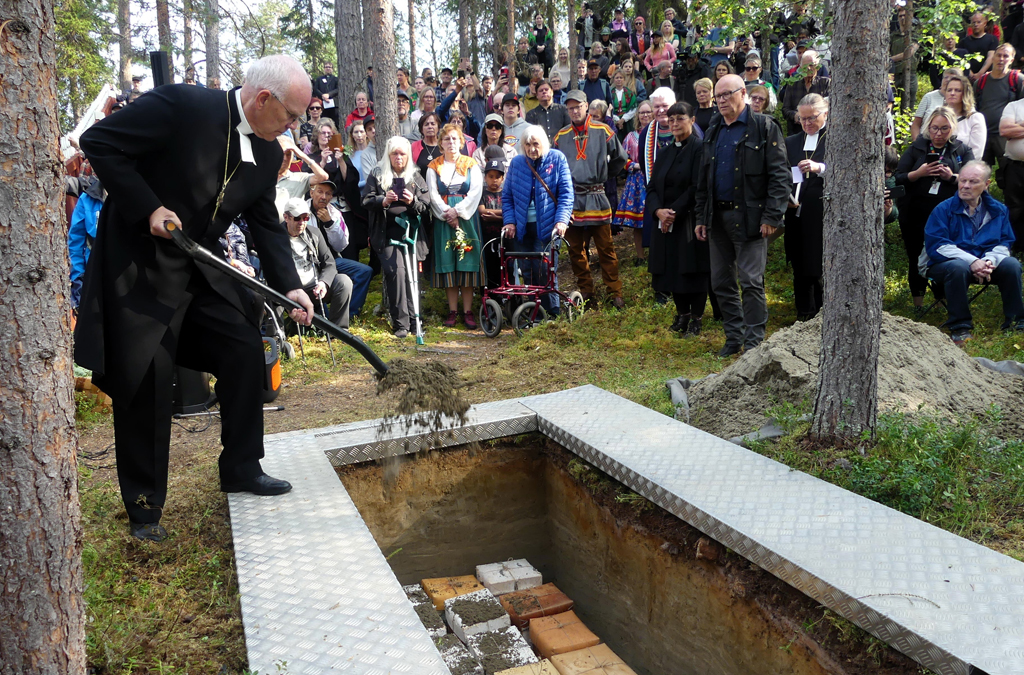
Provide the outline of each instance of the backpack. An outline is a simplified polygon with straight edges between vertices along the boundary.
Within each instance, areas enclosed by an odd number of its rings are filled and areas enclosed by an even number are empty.
[[[1018,89],[1021,82],[1021,74],[1019,70],[1011,69],[1009,72],[1009,91],[1010,101],[1016,100],[1019,95]],[[986,72],[977,82],[977,89],[979,96],[984,88],[990,73]]]

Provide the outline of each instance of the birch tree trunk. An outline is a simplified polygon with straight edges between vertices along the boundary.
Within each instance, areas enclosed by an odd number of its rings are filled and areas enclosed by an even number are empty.
[[[375,81],[382,84],[375,88],[375,104],[376,134],[375,146],[378,161],[384,156],[387,139],[398,134],[397,115],[396,69],[395,56],[395,36],[392,0],[370,0],[368,5],[371,9],[369,15],[371,39],[374,45],[374,58],[373,64]]]
[[[354,104],[355,93],[364,74],[362,63],[363,37],[362,32],[363,23],[361,2],[346,0],[335,0],[335,32],[338,68],[337,73],[339,90],[336,100],[340,120],[343,124],[348,111],[343,108]]]
[[[119,53],[119,74],[121,91],[128,91],[132,88],[131,77],[132,54],[131,49],[131,20],[129,0],[117,0],[117,22]]]
[[[82,541],[76,465],[77,434],[74,425],[68,260],[64,203],[63,166],[58,150],[55,32],[52,4],[44,0],[0,0],[0,16],[4,27],[0,34],[0,139],[0,202],[0,389],[0,589],[0,673],[46,673],[84,675],[86,669],[83,602]]]
[[[833,76],[831,86],[828,145],[826,149],[824,259],[824,303],[818,389],[811,431],[813,437],[826,441],[857,438],[862,432],[874,433],[877,415],[877,370],[884,284],[883,270],[883,170],[889,11],[888,0],[834,0],[835,31],[832,42]]]
[[[206,75],[208,87],[219,87],[220,69],[219,38],[219,0],[206,0],[205,34],[206,50]]]

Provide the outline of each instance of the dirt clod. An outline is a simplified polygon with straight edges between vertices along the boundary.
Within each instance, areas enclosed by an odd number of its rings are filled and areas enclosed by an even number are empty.
[[[999,405],[1003,414],[1002,432],[1016,438],[1024,433],[1024,378],[985,369],[935,327],[884,313],[878,368],[878,401],[881,412],[932,412],[948,417],[983,414],[993,403]],[[768,421],[766,411],[774,405],[787,402],[798,406],[805,402],[813,403],[817,387],[819,354],[821,346],[821,317],[776,332],[755,349],[746,353],[717,376],[706,378],[693,384],[689,391],[692,424],[724,438],[730,438],[757,430]]]

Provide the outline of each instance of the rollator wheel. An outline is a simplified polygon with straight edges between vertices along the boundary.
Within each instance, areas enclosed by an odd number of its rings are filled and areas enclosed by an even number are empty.
[[[295,355],[295,351],[293,346],[286,339],[281,341],[282,350],[284,355],[287,359],[294,359]]]
[[[516,309],[512,319],[512,327],[516,334],[521,337],[525,331],[530,329],[538,325],[548,317],[545,311],[537,302],[525,302]]]
[[[568,297],[568,301],[563,304],[563,314],[568,322],[572,322],[579,318],[583,311],[583,299],[582,294],[578,291],[573,291]]]
[[[485,335],[490,338],[496,337],[501,331],[503,324],[503,312],[499,302],[489,297],[481,306],[479,313],[479,324]]]

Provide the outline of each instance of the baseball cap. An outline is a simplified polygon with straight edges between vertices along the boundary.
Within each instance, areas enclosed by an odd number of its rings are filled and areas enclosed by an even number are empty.
[[[488,114],[485,119],[485,126],[490,123],[496,123],[504,127],[504,120],[502,116],[494,113]]]
[[[518,105],[519,103],[519,99],[517,95],[513,94],[508,94],[503,97],[501,103],[502,107],[509,103],[514,103]]]
[[[578,90],[572,90],[567,93],[565,97],[565,101],[569,101],[571,100],[584,103],[584,104],[588,103],[586,94],[582,91],[577,89]]]
[[[405,90],[399,89],[397,91],[397,97],[400,98],[404,98],[411,101],[411,99]]]
[[[309,208],[305,200],[299,198],[293,197],[286,202],[283,212],[294,217],[311,214]]]
[[[333,181],[329,180],[325,180],[320,183],[318,183],[318,185],[322,185],[329,186],[333,191],[337,191],[337,186]]]
[[[591,59],[593,60],[588,61],[587,66],[589,68],[593,66],[594,67],[600,67],[600,63],[598,61]]]
[[[484,170],[485,173],[489,171],[497,171],[504,174],[506,170],[504,161],[499,159],[490,159],[486,164]]]

